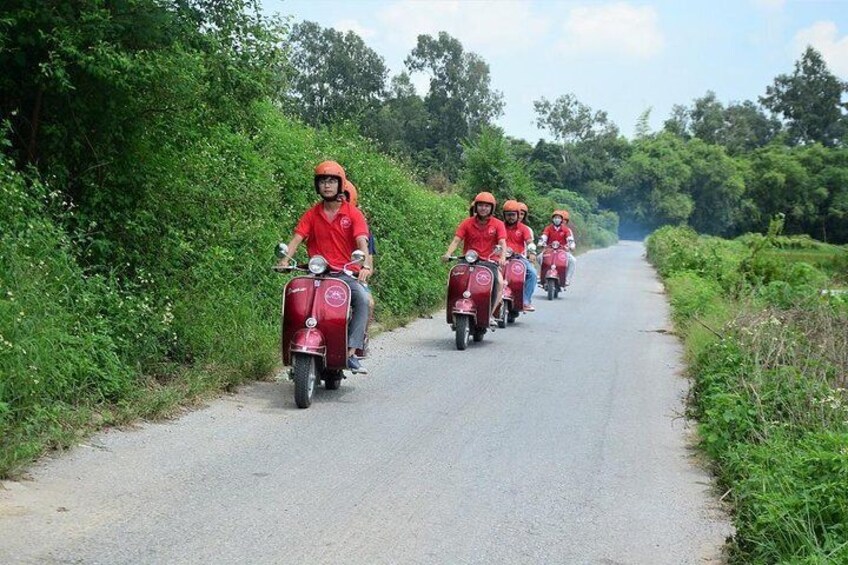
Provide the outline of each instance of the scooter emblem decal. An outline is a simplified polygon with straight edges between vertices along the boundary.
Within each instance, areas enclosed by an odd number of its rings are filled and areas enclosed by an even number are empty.
[[[296,293],[303,292],[307,289],[303,287],[297,287],[295,288],[288,288],[287,291],[287,295],[290,295]]]
[[[345,304],[347,297],[347,291],[342,285],[334,285],[327,288],[327,289],[324,295],[324,299],[327,304],[333,307],[339,307]]]
[[[522,265],[518,263],[514,263],[511,268],[513,273],[516,274],[521,274],[523,270],[523,265]]]
[[[477,271],[475,277],[476,282],[481,285],[487,285],[492,281],[492,276],[488,269],[481,269]]]

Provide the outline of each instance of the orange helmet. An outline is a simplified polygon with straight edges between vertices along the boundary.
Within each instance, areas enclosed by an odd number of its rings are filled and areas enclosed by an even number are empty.
[[[493,194],[489,192],[483,191],[476,195],[473,201],[473,204],[482,203],[486,203],[491,204],[494,208],[496,205],[496,200]]]
[[[475,212],[476,204],[481,203],[492,204],[492,212],[493,214],[496,206],[496,200],[493,194],[489,192],[483,191],[476,195],[471,203],[469,213],[470,216],[474,216]]]
[[[353,183],[346,179],[345,178],[343,193],[347,198],[348,202],[354,206],[358,206],[358,191]]]
[[[529,214],[529,210],[528,206],[524,203],[519,201],[518,203],[519,207],[519,211],[524,213],[525,219],[528,214]],[[521,214],[519,213],[520,218]]]
[[[521,207],[519,202],[515,200],[507,200],[503,205],[502,209],[504,213],[509,212],[521,212]]]
[[[563,220],[567,222],[569,219],[569,212],[566,210],[555,210],[552,214],[551,216],[552,220],[554,216],[561,216]]]
[[[319,177],[329,176],[338,178],[339,184],[337,196],[341,194],[346,180],[345,170],[336,161],[325,161],[318,164],[314,169],[315,187],[316,191],[320,194],[318,186],[318,181]]]

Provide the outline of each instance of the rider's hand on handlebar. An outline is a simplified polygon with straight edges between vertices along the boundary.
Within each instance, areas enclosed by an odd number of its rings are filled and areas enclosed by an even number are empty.
[[[360,270],[357,276],[358,281],[362,283],[366,283],[371,274],[371,268],[363,266]]]
[[[441,258],[442,261],[446,263],[450,261],[451,259],[451,255],[446,253]]]

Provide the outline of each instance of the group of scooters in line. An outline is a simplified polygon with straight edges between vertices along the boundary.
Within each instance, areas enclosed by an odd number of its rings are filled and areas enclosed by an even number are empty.
[[[278,260],[274,270],[281,273],[302,272],[284,286],[282,301],[282,356],[284,364],[291,367],[289,375],[294,382],[295,404],[302,409],[311,405],[316,386],[322,382],[327,390],[338,390],[347,370],[353,373],[368,373],[359,359],[367,355],[367,326],[372,316],[374,304],[367,281],[373,271],[374,241],[364,216],[357,206],[357,189],[346,177],[344,169],[335,161],[324,161],[315,168],[315,190],[322,199],[302,216],[289,243],[279,243],[276,252]],[[448,278],[446,318],[455,336],[456,349],[465,350],[472,341],[480,341],[491,327],[507,328],[522,312],[533,312],[532,297],[538,281],[550,301],[557,298],[571,282],[576,261],[571,253],[575,245],[567,210],[555,210],[537,243],[529,226],[525,224],[529,209],[521,202],[509,199],[502,207],[503,221],[495,217],[496,198],[486,191],[477,194],[471,203],[469,218],[461,222],[442,259],[459,262],[451,268]],[[309,257],[307,265],[298,265],[293,258],[299,245],[305,240]],[[461,243],[463,247],[462,255],[452,255]]]

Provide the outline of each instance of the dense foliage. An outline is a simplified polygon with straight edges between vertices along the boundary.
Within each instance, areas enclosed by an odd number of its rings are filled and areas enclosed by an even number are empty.
[[[275,242],[288,238],[300,214],[317,199],[312,186],[312,166],[327,157],[340,160],[361,190],[361,201],[381,250],[373,280],[380,319],[387,324],[431,309],[442,300],[445,268],[438,260],[454,228],[465,213],[465,202],[457,196],[436,195],[415,183],[406,169],[382,155],[355,131],[336,128],[315,130],[283,115],[273,102],[280,86],[275,68],[284,66],[283,29],[243,3],[135,1],[62,5],[19,1],[1,18],[3,75],[0,102],[10,118],[0,170],[0,473],[5,475],[50,445],[67,445],[82,428],[161,412],[203,391],[267,375],[278,361],[280,290],[284,280],[270,271]],[[34,33],[42,25],[49,33]]]
[[[779,222],[774,222],[769,235],[747,235],[732,241],[701,236],[686,228],[662,228],[648,238],[648,256],[664,277],[678,330],[686,341],[693,380],[692,410],[699,421],[700,441],[715,463],[716,471],[733,505],[736,532],[731,549],[734,563],[840,563],[848,561],[848,491],[844,489],[848,475],[848,332],[848,295],[837,292],[848,285],[848,248],[824,245],[808,238],[778,236]]]
[[[779,75],[758,101],[735,101],[725,105],[710,91],[689,105],[676,105],[659,133],[649,131],[650,108],[642,114],[632,140],[625,139],[604,110],[595,110],[571,94],[534,101],[538,127],[546,129],[557,142],[513,140],[512,154],[530,175],[535,191],[544,195],[555,189],[576,192],[596,210],[608,210],[620,216],[622,235],[641,237],[661,225],[689,225],[703,233],[732,236],[751,231],[764,231],[775,213],[786,214],[786,233],[810,235],[825,241],[848,243],[848,173],[846,139],[848,132],[848,86],[829,71],[820,53],[809,47],[797,62],[792,73]],[[406,72],[392,78],[390,85],[376,79],[381,65],[376,62],[359,71],[342,57],[326,59],[328,75],[343,77],[333,82],[325,81],[329,88],[347,89],[351,101],[370,88],[369,111],[352,121],[382,148],[413,165],[421,179],[443,191],[462,181],[468,148],[502,112],[501,95],[490,88],[489,68],[479,56],[464,51],[458,40],[442,32],[436,37],[422,35],[406,61]],[[297,50],[313,51],[315,60],[351,41],[349,33],[321,43],[295,42]],[[423,72],[430,78],[428,91],[421,96],[416,92],[409,75]],[[383,61],[365,46],[361,61]],[[303,75],[314,90],[313,70]],[[309,120],[311,110],[305,105],[300,114]],[[300,101],[300,88],[290,94]]]

